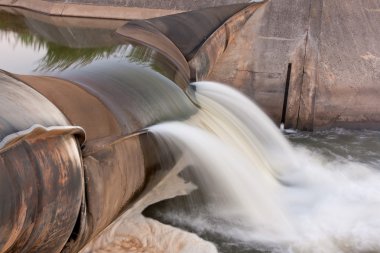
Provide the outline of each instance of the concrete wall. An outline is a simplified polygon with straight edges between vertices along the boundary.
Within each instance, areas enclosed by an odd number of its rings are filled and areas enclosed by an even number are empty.
[[[207,79],[214,80],[233,85],[251,98],[279,125],[281,118],[288,63],[293,62],[293,73],[298,73],[292,76],[292,82],[300,82],[303,65],[305,46],[305,41],[308,27],[309,9],[309,0],[287,0],[279,1],[275,0],[265,4],[265,5],[257,10],[247,22],[235,39],[229,46]]]
[[[113,6],[122,6],[142,8],[155,9],[185,10],[193,10],[224,5],[242,3],[248,3],[250,0],[173,0],[147,0],[143,1],[139,0],[46,0],[46,1],[58,3],[63,3],[86,4],[96,5]]]
[[[187,11],[233,4],[246,3],[251,2],[248,0],[175,0],[143,0],[59,0],[0,0],[0,6],[16,7],[39,12],[50,15],[57,16],[87,17],[96,18],[121,19],[125,20],[146,19],[168,15]]]
[[[108,5],[107,6],[94,4],[77,3],[77,4],[64,1],[60,1],[30,0],[0,0],[0,6],[13,7],[34,11],[53,16],[62,16],[98,18],[117,19],[125,20],[142,19],[157,17],[183,12],[182,10],[166,9],[153,9],[133,7]]]
[[[380,1],[372,0],[357,1],[353,0],[339,1],[325,1],[323,3],[319,49],[319,58],[316,67],[318,78],[315,93],[314,126],[318,128],[338,125],[353,128],[379,128],[380,124],[380,28]]]
[[[271,0],[256,12],[248,21],[237,38],[228,48],[207,79],[230,83],[252,98],[269,114],[276,124],[281,122],[288,64],[293,64],[289,84],[289,91],[285,122],[286,127],[308,130],[335,127],[362,128],[380,128],[380,77],[380,2],[375,0]]]

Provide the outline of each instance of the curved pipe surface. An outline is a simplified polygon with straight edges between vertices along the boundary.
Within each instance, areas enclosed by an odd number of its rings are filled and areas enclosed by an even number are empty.
[[[0,242],[1,251],[15,252],[22,249],[31,252],[77,252],[90,240],[96,236],[126,209],[130,203],[144,187],[151,174],[162,166],[153,141],[145,133],[132,134],[152,124],[175,117],[188,117],[196,111],[195,107],[174,83],[179,83],[181,88],[185,89],[190,78],[188,60],[197,55],[205,40],[232,15],[237,15],[248,5],[235,5],[192,12],[182,15],[129,23],[117,31],[127,35],[129,30],[139,31],[132,40],[139,41],[144,40],[146,44],[154,44],[174,65],[178,69],[169,73],[180,73],[166,77],[143,68],[137,68],[130,64],[109,65],[91,64],[78,70],[65,71],[52,77],[40,76],[17,76],[18,81],[10,74],[0,72],[1,99],[0,140],[4,148],[0,149],[0,171],[4,187],[12,187],[12,182],[17,182],[10,195],[0,195],[6,203],[14,199],[12,205],[3,207],[4,217],[0,217],[0,225],[9,236]],[[79,145],[84,143],[84,131],[70,125],[79,125],[86,131],[88,139],[81,149]],[[249,11],[243,11],[244,15],[239,15],[239,19],[248,15]],[[180,23],[182,27],[172,27]],[[170,66],[162,62],[160,66]],[[236,22],[235,28],[242,23]],[[0,193],[6,192],[2,187]],[[33,176],[27,177],[31,171]]]
[[[83,183],[83,177],[82,162],[79,143],[75,135],[79,134],[84,141],[84,133],[81,128],[70,127],[66,118],[56,107],[45,98],[34,90],[0,71],[0,144],[0,212],[0,252],[59,252],[65,245],[73,230],[82,201]]]

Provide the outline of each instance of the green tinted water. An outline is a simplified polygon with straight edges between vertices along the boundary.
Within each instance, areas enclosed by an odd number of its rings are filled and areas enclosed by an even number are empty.
[[[157,51],[139,44],[129,42],[122,36],[115,33],[116,29],[123,25],[126,21],[52,17],[16,9],[0,8],[0,69],[17,74],[44,74],[55,75],[60,72],[66,72],[96,63],[111,65],[116,62],[128,62],[152,69],[173,80],[179,70]]]

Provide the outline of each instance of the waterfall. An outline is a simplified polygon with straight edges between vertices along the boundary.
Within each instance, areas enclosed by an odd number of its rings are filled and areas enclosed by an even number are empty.
[[[257,249],[276,252],[380,252],[380,215],[380,172],[358,162],[339,161],[327,164],[324,158],[304,148],[293,148],[272,122],[256,105],[243,95],[231,88],[220,84],[208,82],[197,82],[192,85],[189,96],[201,109],[187,120],[159,124],[149,128],[163,148],[172,149],[190,164],[181,175],[198,186],[198,190],[176,202],[164,215],[168,220],[199,233],[207,231],[248,243]]]

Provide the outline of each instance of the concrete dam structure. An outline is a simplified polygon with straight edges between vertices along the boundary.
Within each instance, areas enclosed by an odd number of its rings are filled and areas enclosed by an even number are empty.
[[[254,181],[275,198],[277,189],[293,183],[284,173],[304,175],[293,171],[299,168],[292,150],[273,125],[308,131],[338,127],[357,129],[379,129],[380,119],[379,101],[380,53],[380,5],[379,1],[299,0],[272,0],[255,3],[247,1],[107,1],[95,0],[83,1],[44,0],[28,1],[0,0],[0,30],[8,40],[25,47],[46,49],[43,56],[38,55],[38,65],[5,69],[0,72],[0,252],[166,252],[218,252],[214,245],[193,234],[143,216],[142,212],[148,206],[163,200],[188,194],[198,188],[204,192],[213,190],[202,178],[219,179],[214,188],[228,191],[226,203],[241,208],[248,225],[266,227],[251,236],[256,240],[269,233],[290,234],[289,238],[275,237],[283,249],[296,233],[289,227],[299,227],[297,218],[284,215],[276,205],[263,200],[260,193],[253,193],[262,209],[248,206],[242,193]],[[223,144],[213,138],[188,127],[198,126],[237,148],[223,150],[216,156],[204,157],[209,150],[200,140],[207,140],[216,151]],[[241,169],[214,175],[211,167],[233,164],[238,160],[217,160],[236,152]],[[178,176],[186,169],[203,165],[209,174],[190,175],[191,181]],[[234,87],[256,102],[257,107],[244,97],[232,90],[201,81],[218,81]],[[234,190],[224,185],[240,184],[230,179],[235,173],[243,189]],[[254,175],[246,175],[249,166],[264,168]],[[328,246],[330,250],[341,249],[339,238]],[[87,17],[112,18],[117,20],[91,20]],[[275,220],[278,226],[273,226],[261,220]],[[304,246],[294,242],[294,250],[301,250]],[[215,201],[206,194],[199,199]],[[188,125],[164,123],[182,121]],[[232,217],[221,216],[222,223]],[[215,205],[224,210],[227,206]]]

